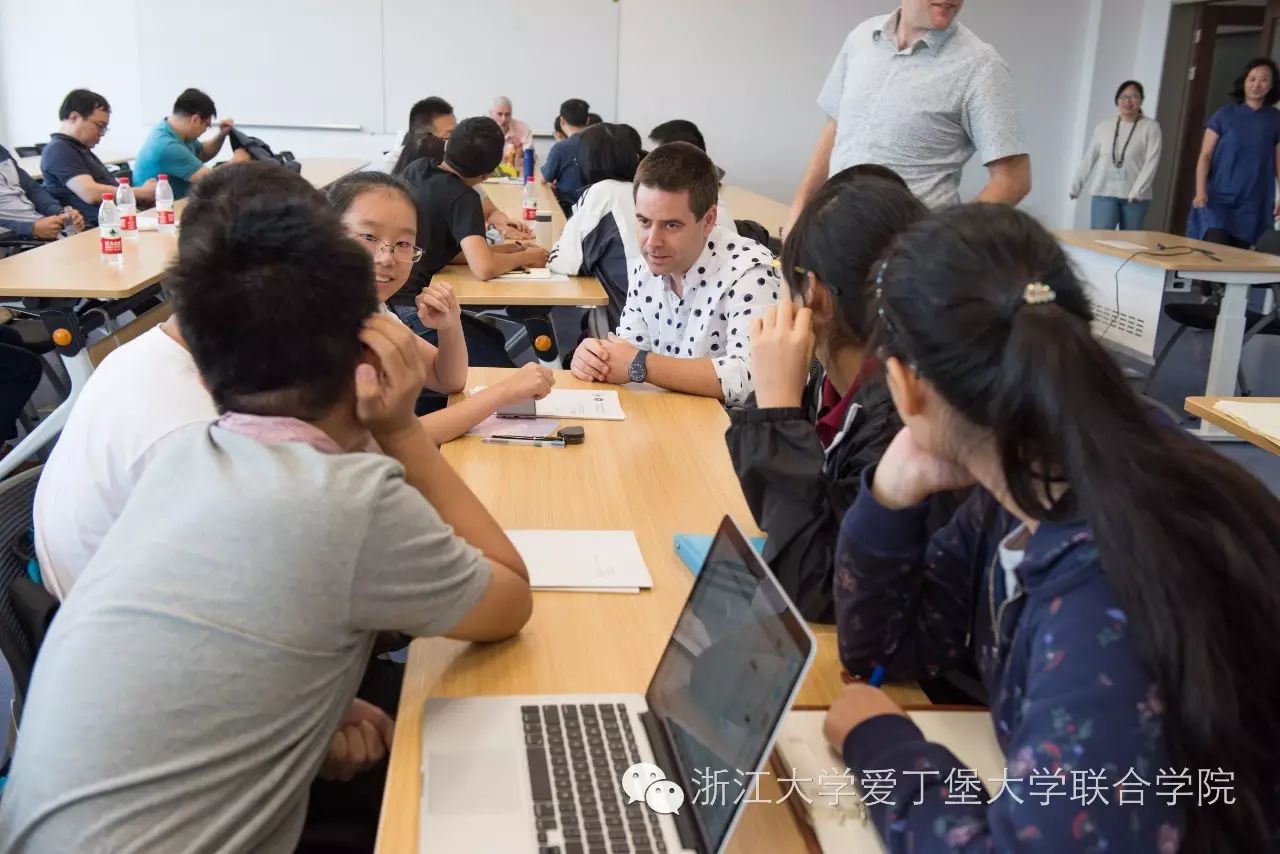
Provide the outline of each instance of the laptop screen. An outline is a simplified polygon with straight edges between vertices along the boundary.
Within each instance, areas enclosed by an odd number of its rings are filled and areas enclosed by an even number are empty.
[[[726,518],[715,538],[646,693],[647,704],[668,741],[679,769],[664,769],[686,790],[685,808],[691,812],[705,851],[718,852],[740,806],[734,802],[745,788],[744,800],[757,796],[750,774],[761,769],[775,732],[813,652],[813,640],[804,623],[779,588],[777,582],[731,520]],[[727,785],[698,793],[700,786],[714,779]]]

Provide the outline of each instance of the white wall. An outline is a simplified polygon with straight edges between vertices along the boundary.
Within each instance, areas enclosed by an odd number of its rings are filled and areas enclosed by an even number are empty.
[[[712,156],[729,174],[730,181],[787,202],[802,173],[824,118],[815,102],[818,90],[847,32],[862,19],[890,10],[891,0],[792,0],[782,3],[730,0],[622,0],[618,76],[618,115],[605,117],[630,123],[643,134],[660,121],[678,116],[695,120],[704,130]],[[1070,175],[1089,129],[1111,107],[1109,86],[1130,75],[1144,80],[1150,93],[1156,92],[1165,33],[1152,30],[1153,8],[1167,11],[1170,0],[970,0],[961,20],[998,49],[1011,67],[1034,171],[1034,191],[1025,206],[1052,225],[1069,224],[1074,212],[1065,202]],[[0,140],[10,145],[40,142],[57,126],[56,108],[68,89],[83,85],[105,94],[113,105],[112,131],[99,147],[105,152],[134,152],[157,116],[142,114],[141,73],[172,76],[175,92],[187,84],[180,69],[186,63],[253,61],[195,43],[188,54],[172,52],[168,70],[138,44],[135,0],[117,0],[110,9],[119,26],[105,26],[95,15],[67,14],[59,21],[59,38],[67,47],[49,62],[47,39],[31,37],[48,31],[47,12],[27,0],[0,0]],[[277,150],[291,150],[298,156],[374,156],[394,143],[391,133],[254,129]],[[984,168],[970,164],[961,191],[973,195],[986,179]],[[268,88],[277,69],[263,56],[262,85]],[[236,116],[236,106],[210,92],[225,115]],[[114,61],[104,64],[96,59],[106,44]],[[450,94],[424,82],[422,94]],[[1122,15],[1125,27],[1112,27],[1113,15]],[[524,117],[541,130],[544,117]]]

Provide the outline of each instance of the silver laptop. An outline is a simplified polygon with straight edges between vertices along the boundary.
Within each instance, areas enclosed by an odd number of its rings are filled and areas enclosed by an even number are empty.
[[[815,639],[778,582],[735,523],[724,518],[645,694],[592,694],[431,699],[426,706],[423,734],[420,852],[520,852],[574,854],[613,852],[718,854],[725,848],[744,805],[753,791],[751,774],[763,768],[786,710],[790,708],[815,653]],[[701,789],[717,772],[728,787]]]

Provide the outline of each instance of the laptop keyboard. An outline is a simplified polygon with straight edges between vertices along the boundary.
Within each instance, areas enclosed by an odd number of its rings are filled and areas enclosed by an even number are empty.
[[[658,817],[642,802],[628,804],[619,782],[625,770],[641,760],[625,704],[567,704],[563,705],[524,705],[521,711],[534,804],[537,840],[540,854],[609,854],[616,852],[659,854],[668,851],[659,830]]]

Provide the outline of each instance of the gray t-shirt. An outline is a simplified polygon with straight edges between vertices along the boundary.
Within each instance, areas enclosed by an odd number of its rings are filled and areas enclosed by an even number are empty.
[[[293,851],[304,820],[309,786],[357,689],[377,630],[393,630],[419,636],[446,633],[479,601],[489,583],[489,564],[480,552],[457,537],[420,493],[406,483],[400,463],[375,454],[325,454],[302,442],[267,444],[211,424],[186,427],[165,440],[124,510],[63,605],[42,648],[28,697],[8,786],[0,803],[0,850],[8,852]]]
[[[903,51],[898,51],[895,34],[898,13],[865,21],[850,33],[822,88],[817,103],[838,125],[830,163],[830,175],[857,164],[874,163],[894,169],[929,208],[958,203],[961,169],[976,151],[983,164],[1026,152],[1019,124],[1010,74],[999,54],[962,24],[929,33]]]

